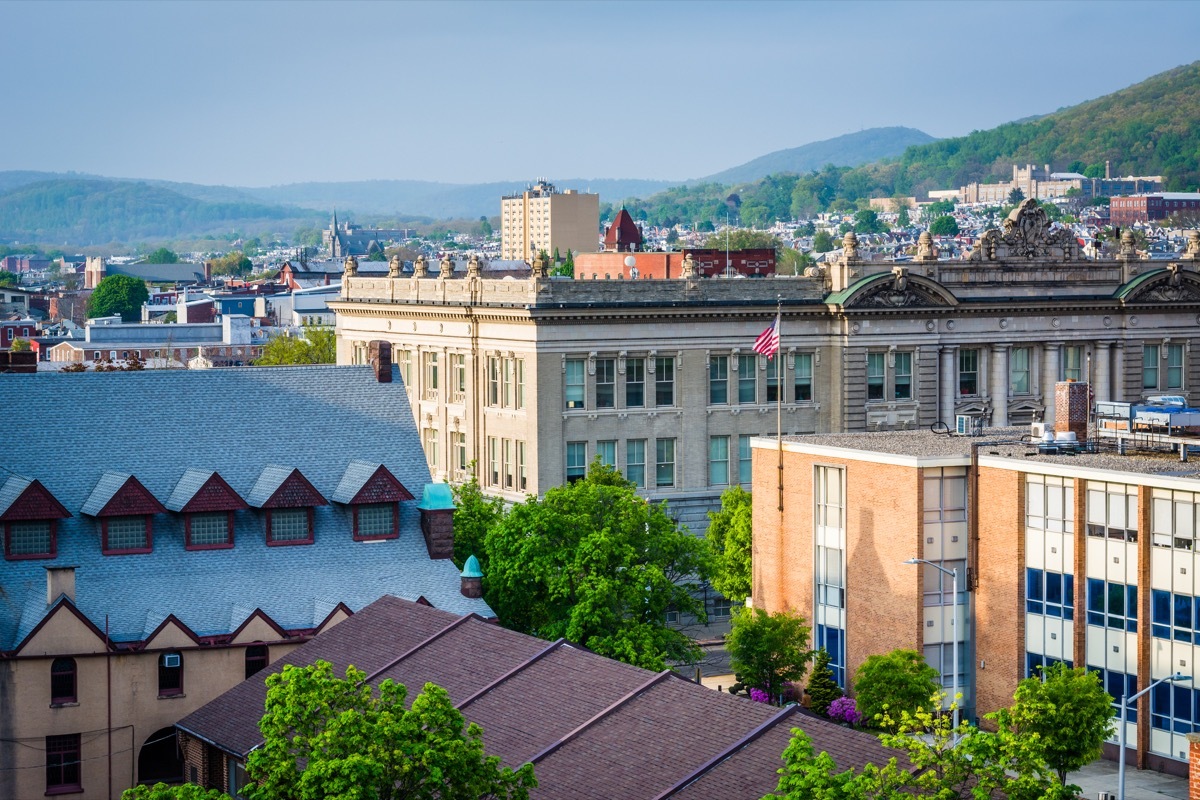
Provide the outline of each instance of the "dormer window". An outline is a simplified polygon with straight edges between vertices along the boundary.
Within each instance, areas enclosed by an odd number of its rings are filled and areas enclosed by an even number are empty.
[[[3,527],[5,558],[12,560],[54,558],[57,551],[56,546],[57,520],[72,516],[40,482],[11,474],[0,488],[0,523]]]
[[[371,541],[395,538],[399,536],[399,502],[414,500],[412,495],[384,465],[352,460],[333,496],[334,501],[351,507],[353,514],[354,539],[360,541]]]
[[[166,508],[132,475],[114,472],[105,472],[95,486],[81,509],[83,513],[97,518],[100,523],[102,550],[105,555],[152,553],[153,515],[167,512]]]
[[[283,545],[310,544],[314,541],[313,520],[315,506],[327,505],[328,501],[317,491],[298,469],[276,465],[268,465],[259,476],[247,499],[249,505],[264,512],[265,537],[268,545]]]
[[[185,530],[185,547],[190,550],[220,549],[231,548],[234,544],[234,513],[250,507],[217,472],[188,468],[180,479],[166,504],[166,509],[184,514]]]

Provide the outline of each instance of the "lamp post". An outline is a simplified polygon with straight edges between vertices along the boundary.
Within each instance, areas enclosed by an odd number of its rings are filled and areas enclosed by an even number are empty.
[[[1126,737],[1126,715],[1129,703],[1136,700],[1158,685],[1166,682],[1183,681],[1189,681],[1193,678],[1177,672],[1175,674],[1155,681],[1140,691],[1131,696],[1123,693],[1120,704],[1120,714],[1118,722],[1119,730],[1118,738],[1119,742],[1118,761],[1119,766],[1118,787],[1118,800],[1125,800],[1125,759]]]
[[[942,573],[952,577],[952,590],[954,598],[952,618],[952,626],[954,633],[953,642],[954,696],[952,704],[953,714],[954,741],[957,743],[958,730],[960,722],[960,703],[959,696],[960,692],[959,645],[959,639],[957,621],[959,600],[958,595],[958,568],[947,569],[928,560],[913,558],[903,562],[910,565],[924,564],[933,567]]]

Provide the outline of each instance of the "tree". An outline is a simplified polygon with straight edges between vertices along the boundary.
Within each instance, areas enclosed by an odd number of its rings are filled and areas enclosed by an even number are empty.
[[[179,262],[179,258],[176,253],[163,246],[149,253],[143,261],[148,264],[174,264]]]
[[[406,687],[386,679],[376,690],[364,681],[365,673],[349,665],[343,678],[336,678],[328,661],[304,667],[289,666],[267,678],[266,710],[259,726],[265,742],[247,758],[248,781],[242,793],[250,800],[461,800],[472,798],[508,798],[526,800],[529,789],[537,786],[531,763],[516,770],[501,766],[499,756],[486,756],[480,726],[466,723],[444,689],[429,682],[406,709]]]
[[[739,486],[733,486],[722,492],[720,511],[708,512],[709,524],[706,536],[713,556],[713,572],[710,582],[712,587],[734,603],[741,603],[750,595],[752,586],[751,561],[752,543],[751,539],[752,513],[751,494]]]
[[[20,338],[19,337],[13,339],[10,346],[10,350],[14,352],[26,352],[31,349],[31,345],[28,339]]]
[[[898,649],[889,653],[869,656],[859,667],[854,682],[855,694],[859,709],[868,721],[878,722],[886,713],[895,721],[903,713],[915,714],[933,704],[931,699],[939,691],[937,670],[927,664],[922,654],[914,650]]]
[[[1060,782],[1066,784],[1066,773],[1077,770],[1101,756],[1104,741],[1114,730],[1112,697],[1105,692],[1097,674],[1084,668],[1070,668],[1059,662],[1042,670],[1041,675],[1023,679],[1015,692],[1011,714],[1014,725],[1023,733],[1038,736],[1043,740],[1047,763],[1057,774]]]
[[[799,226],[796,230],[796,235],[804,237],[810,237],[816,235],[816,228],[815,223],[810,220]]]
[[[710,559],[706,542],[682,530],[661,504],[651,504],[636,494],[634,485],[613,468],[594,461],[583,479],[548,490],[543,498],[531,497],[513,508],[486,534],[485,598],[506,627],[548,639],[565,637],[603,655],[654,670],[662,670],[667,661],[693,663],[698,656],[697,646],[684,633],[666,625],[668,610],[705,619],[703,602],[697,598],[700,582],[708,577]]]
[[[780,244],[779,238],[769,232],[746,229],[737,229],[714,233],[706,239],[703,247],[707,248],[724,250],[728,244],[729,250],[756,249],[777,248]]]
[[[162,783],[158,783],[153,786],[141,785],[125,790],[121,796],[121,800],[231,800],[227,794],[215,789],[206,789],[195,784],[188,784],[170,785]]]
[[[484,238],[490,238],[494,233],[494,229],[486,215],[480,215],[479,224],[477,227],[478,235]]]
[[[808,648],[810,629],[803,617],[788,611],[769,613],[763,609],[742,607],[733,614],[731,633],[725,638],[731,666],[738,682],[748,688],[761,688],[774,700],[782,695],[786,683],[800,681],[813,654]]]
[[[813,243],[813,252],[822,253],[828,252],[834,249],[833,238],[826,228],[815,232]]]
[[[911,224],[911,218],[908,205],[906,203],[901,205],[897,216],[897,227],[902,228],[908,228]]]
[[[1015,206],[1020,204],[1025,198],[1024,192],[1018,187],[1014,187],[1008,195],[1007,200],[1008,204]]]
[[[233,251],[224,256],[215,259],[210,262],[213,275],[239,276],[247,274],[252,271],[253,265],[250,259],[241,251]]]
[[[952,216],[946,215],[934,219],[930,225],[929,230],[932,235],[943,236],[951,236],[959,234],[959,227],[956,221]]]
[[[0,286],[18,287],[20,283],[20,278],[18,275],[7,270],[0,270]]]
[[[101,280],[89,298],[87,308],[88,316],[93,318],[119,314],[125,322],[136,321],[140,319],[142,305],[148,300],[149,294],[144,282],[131,276],[117,274],[108,276]]]
[[[678,243],[679,237],[677,230],[673,227],[668,230],[665,239],[666,244],[671,245]]]
[[[880,220],[876,211],[872,209],[862,209],[855,214],[853,231],[860,234],[879,233],[887,230],[888,226]]]
[[[460,570],[471,555],[476,555],[486,575],[487,563],[485,544],[488,531],[504,516],[503,502],[498,498],[484,496],[474,472],[474,462],[469,467],[472,474],[467,482],[454,486],[452,490],[455,502],[453,517],[454,552],[453,561]]]
[[[274,337],[264,346],[262,354],[254,363],[260,366],[296,365],[311,364],[331,364],[336,362],[336,337],[333,328],[311,326],[304,329],[303,336],[293,336],[286,334]]]
[[[810,674],[806,688],[809,699],[809,707],[814,713],[825,715],[831,703],[838,698],[843,697],[844,693],[837,683],[832,669],[830,665],[831,657],[826,648],[821,648],[815,653],[813,669]]]

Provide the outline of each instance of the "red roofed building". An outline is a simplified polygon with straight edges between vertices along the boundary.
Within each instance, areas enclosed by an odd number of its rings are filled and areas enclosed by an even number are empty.
[[[628,212],[623,207],[605,233],[604,242],[604,252],[633,252],[641,249],[643,242],[643,236]]]

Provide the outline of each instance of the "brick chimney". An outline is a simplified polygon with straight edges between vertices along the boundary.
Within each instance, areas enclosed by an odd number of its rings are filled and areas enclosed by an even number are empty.
[[[1055,388],[1055,414],[1054,429],[1056,433],[1067,431],[1075,432],[1078,442],[1086,441],[1087,435],[1090,401],[1090,387],[1088,383],[1072,381],[1057,382]]]
[[[1187,733],[1189,756],[1188,761],[1189,765],[1188,776],[1188,800],[1200,800],[1200,733]]]
[[[467,598],[482,598],[482,572],[477,558],[472,554],[465,562],[461,575],[461,593]]]
[[[66,566],[64,567],[46,567],[47,585],[47,605],[53,605],[60,595],[64,595],[73,602],[75,601],[75,566]]]
[[[368,356],[369,362],[373,368],[378,383],[390,383],[392,379],[392,363],[391,344],[385,341],[375,340],[368,344]]]
[[[448,483],[426,484],[418,508],[420,512],[420,523],[430,559],[448,559],[452,557],[454,548],[453,525],[454,503],[453,496]]]

